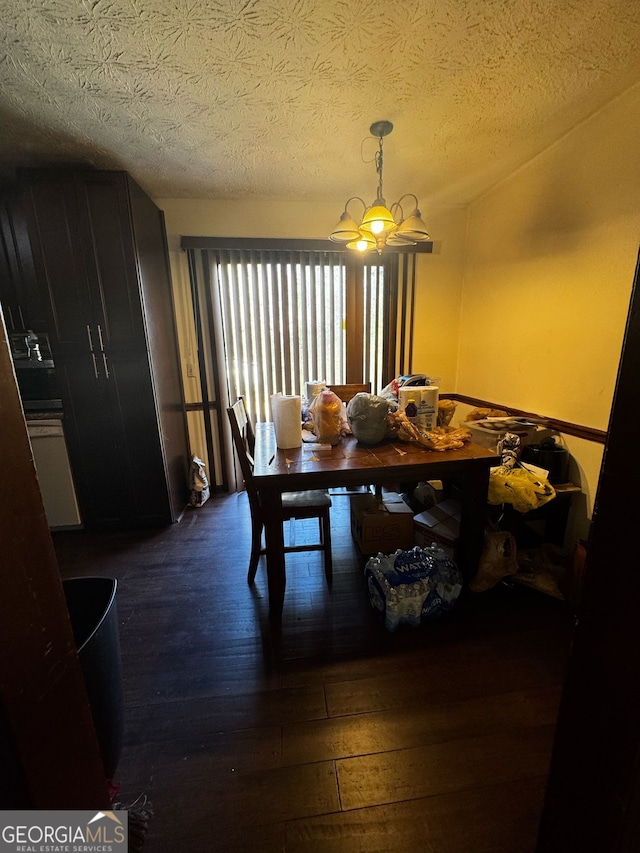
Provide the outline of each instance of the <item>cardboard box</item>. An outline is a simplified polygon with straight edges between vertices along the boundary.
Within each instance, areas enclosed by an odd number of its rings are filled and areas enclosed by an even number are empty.
[[[434,543],[441,545],[445,551],[451,555],[460,530],[460,502],[453,499],[448,499],[427,510],[416,515],[413,520],[414,534],[414,544],[424,547]]]
[[[351,498],[351,528],[352,536],[360,551],[365,555],[374,555],[380,553],[392,553],[399,549],[409,549],[413,547],[413,512],[397,493],[383,493],[382,499],[370,494],[356,495]]]

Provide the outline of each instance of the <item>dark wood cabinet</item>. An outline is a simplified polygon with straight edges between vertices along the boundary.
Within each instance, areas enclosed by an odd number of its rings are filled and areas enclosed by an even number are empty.
[[[186,504],[188,468],[187,439],[163,214],[126,173],[109,171],[73,171],[25,170],[19,173],[22,206],[27,220],[39,290],[46,309],[48,332],[63,404],[67,442],[83,523],[89,527],[151,526],[175,521]]]
[[[7,329],[10,333],[21,332],[31,329],[36,332],[46,331],[45,313],[36,284],[34,267],[29,239],[17,192],[14,187],[0,189],[0,299]]]

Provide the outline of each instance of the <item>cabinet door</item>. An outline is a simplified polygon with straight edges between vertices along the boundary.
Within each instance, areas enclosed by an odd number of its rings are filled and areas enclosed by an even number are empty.
[[[91,365],[85,359],[66,358],[62,356],[56,359],[56,372],[63,402],[65,434],[81,517],[84,525],[89,528],[114,528],[119,526],[128,513],[126,484],[122,474],[119,448],[113,423],[107,386],[103,379],[96,376]]]
[[[171,522],[159,432],[155,424],[153,400],[149,393],[149,371],[146,357],[144,353],[137,355],[118,356],[109,362],[108,371],[97,376],[85,361],[60,359],[56,366],[64,402],[65,431],[83,523],[90,528],[113,528],[132,525],[144,526]]]
[[[17,332],[29,329],[39,332],[46,331],[45,313],[39,296],[28,235],[25,222],[19,204],[17,190],[13,188],[4,191],[0,200],[0,298],[8,330]]]
[[[145,329],[126,180],[124,173],[99,171],[94,173],[84,173],[74,179],[79,212],[78,231],[82,243],[92,301],[100,308],[94,314],[100,329],[103,346],[114,354],[119,350],[126,352],[146,350]]]
[[[80,223],[73,182],[57,173],[37,172],[35,176],[26,172],[27,177],[22,179],[22,201],[30,236],[38,285],[47,310],[47,329],[54,354],[84,359],[91,367],[92,362],[90,343],[94,321],[94,312],[84,258],[78,238]],[[100,307],[97,301],[96,310]]]
[[[15,252],[10,217],[6,203],[3,199],[0,203],[0,299],[7,328],[10,332],[20,331],[27,328],[26,324],[21,318],[20,313],[15,262]]]
[[[124,486],[123,517],[133,519],[141,526],[173,522],[173,517],[169,497],[167,477],[154,397],[150,386],[151,382],[147,352],[134,353],[117,352],[109,361],[109,377],[105,381],[109,394],[109,405],[112,421],[113,434],[117,444],[118,462]]]

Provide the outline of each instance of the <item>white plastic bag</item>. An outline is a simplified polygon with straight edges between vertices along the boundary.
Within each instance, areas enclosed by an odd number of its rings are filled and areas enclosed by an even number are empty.
[[[194,507],[202,506],[210,496],[210,489],[205,471],[205,463],[196,456],[193,455],[191,469],[191,489],[190,493],[189,504]]]
[[[348,422],[352,432],[359,442],[368,445],[375,445],[383,440],[387,431],[387,415],[389,411],[389,401],[376,395],[361,392],[355,395],[349,402],[346,409]]]

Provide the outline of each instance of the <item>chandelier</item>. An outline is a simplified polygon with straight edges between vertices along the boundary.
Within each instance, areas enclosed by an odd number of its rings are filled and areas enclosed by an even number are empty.
[[[369,207],[361,197],[354,196],[348,199],[338,223],[328,239],[336,242],[345,243],[348,248],[363,252],[376,248],[379,254],[384,246],[403,247],[414,245],[418,242],[429,240],[430,236],[418,210],[418,198],[410,193],[404,195],[387,209],[383,193],[383,140],[393,129],[393,124],[388,121],[379,121],[372,124],[370,128],[371,135],[378,139],[378,150],[375,156],[375,162],[378,179],[377,195],[375,200]],[[354,221],[348,209],[352,201],[359,201],[363,206],[364,212],[360,224]],[[406,208],[410,214],[405,218],[402,202],[408,198],[413,199],[416,204]]]

